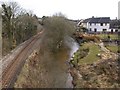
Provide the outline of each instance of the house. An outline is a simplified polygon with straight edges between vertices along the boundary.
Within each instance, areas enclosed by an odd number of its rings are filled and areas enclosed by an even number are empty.
[[[118,28],[120,27],[120,20],[114,19],[116,20],[111,20],[110,23],[110,28],[111,32],[118,32]]]
[[[93,18],[89,18],[84,20],[80,23],[79,22],[80,26],[82,26],[88,29],[89,32],[110,32],[110,17],[91,17]]]

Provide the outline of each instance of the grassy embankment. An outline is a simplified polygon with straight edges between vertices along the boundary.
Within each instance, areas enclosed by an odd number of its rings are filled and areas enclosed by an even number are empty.
[[[73,63],[79,62],[77,63],[79,64],[90,64],[100,59],[101,58],[96,55],[100,53],[101,53],[100,49],[98,45],[92,42],[87,42],[89,43],[84,43],[81,45],[79,50],[75,53],[74,54]],[[77,60],[78,60],[78,61],[77,62]]]
[[[81,43],[83,44],[81,45],[79,50],[75,53],[74,54],[73,63],[76,64],[76,62],[80,64],[90,64],[100,59],[101,58],[96,55],[102,53],[99,46],[93,42],[94,43],[88,42],[85,43]],[[106,48],[110,50],[112,52],[117,53],[118,49],[118,46],[116,45],[106,45]],[[111,40],[115,40],[118,39],[118,34],[109,34],[109,35],[111,39]],[[108,34],[98,34],[97,36],[101,38],[102,39],[108,39]]]
[[[99,52],[100,54],[100,50],[99,46],[94,43],[86,43],[85,45],[90,48],[89,49],[88,55],[80,60],[79,59],[79,64],[85,64],[83,63],[90,64],[100,59],[97,55]],[[84,45],[83,46],[84,48]]]
[[[117,53],[118,49],[118,47],[119,46],[115,45],[109,44],[111,45],[106,45],[106,48],[110,50],[112,52]],[[112,41],[113,40],[118,40],[119,39],[118,34],[109,34],[109,35]],[[108,39],[108,34],[99,34],[98,36],[102,39]]]
[[[109,35],[111,39],[111,40],[115,40],[118,39],[118,34],[109,34]],[[96,36],[98,36],[102,39],[108,39],[108,34],[99,34]]]
[[[117,53],[118,51],[118,46],[116,45],[107,45],[106,48],[110,50],[112,52]]]
[[[74,54],[73,63],[78,62],[79,66],[78,68],[77,66],[77,70],[81,71],[79,72],[81,76],[82,77],[77,77],[80,76],[75,73],[74,72],[76,71],[72,71],[74,76],[72,77],[74,77],[74,81],[73,81],[76,88],[97,88],[95,87],[100,88],[106,88],[110,87],[108,88],[120,87],[119,80],[120,80],[119,76],[118,72],[119,74],[119,66],[117,62],[118,62],[117,60],[113,60],[111,61],[108,59],[107,61],[105,60],[102,62],[96,65],[97,64],[94,64],[92,65],[93,62],[95,62],[101,58],[96,55],[101,54],[105,53],[101,51],[99,46],[93,42],[85,42],[87,43],[83,43],[79,50]],[[105,47],[111,51],[116,53],[118,49],[118,46],[116,45],[110,45],[112,44],[108,45]],[[112,40],[116,40],[114,39],[119,38],[117,36],[113,35],[114,36],[110,36]],[[84,50],[83,56],[85,57],[79,58],[81,54],[79,54],[83,52]],[[103,37],[103,35],[100,36]],[[106,37],[107,39],[107,34]],[[85,50],[88,49],[90,50]]]

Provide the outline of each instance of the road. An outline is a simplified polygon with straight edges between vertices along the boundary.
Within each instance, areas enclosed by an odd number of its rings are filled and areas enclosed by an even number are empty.
[[[16,77],[19,73],[21,70],[21,69],[25,62],[27,57],[33,52],[33,50],[37,49],[41,46],[39,46],[41,41],[41,35],[43,32],[43,31],[39,33],[28,40],[22,44],[18,46],[15,50],[12,51],[10,55],[8,55],[2,59],[2,63],[0,65],[2,65],[2,81],[1,79],[0,83],[2,83],[2,88],[9,88],[13,86],[16,79]]]

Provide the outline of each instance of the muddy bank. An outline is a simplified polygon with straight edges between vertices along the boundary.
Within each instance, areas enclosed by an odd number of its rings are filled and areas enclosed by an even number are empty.
[[[24,67],[23,68],[21,73],[18,78],[16,83],[15,84],[15,88],[21,88],[19,87],[25,88],[29,88],[27,87],[32,88],[61,88],[59,87],[63,88],[67,86],[66,85],[65,82],[66,84],[67,72],[67,67],[64,60],[63,61],[59,61],[56,55],[56,60],[52,57],[51,56],[49,53],[45,53],[45,57],[44,57],[41,55],[40,54],[33,56],[34,58],[29,57]],[[67,57],[67,55],[65,56],[66,55],[64,54],[65,55],[60,57],[64,57],[65,61]]]

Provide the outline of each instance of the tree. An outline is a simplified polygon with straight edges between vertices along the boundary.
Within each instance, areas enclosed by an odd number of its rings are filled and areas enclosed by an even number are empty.
[[[71,36],[72,36],[72,35],[74,31],[74,27],[73,23],[69,22],[68,19],[67,19],[62,15],[52,15],[54,16],[45,19],[44,22],[45,32],[44,41],[45,39],[44,43],[49,50],[53,52],[57,52],[63,45],[64,48],[65,44],[65,40],[68,39],[65,37]]]
[[[80,26],[79,25],[78,31],[82,33],[88,32],[88,29],[86,27]]]
[[[2,11],[3,25],[3,33],[6,33],[7,35],[8,40],[9,38],[9,44],[10,48],[12,48],[13,42],[16,41],[15,38],[15,32],[16,34],[15,28],[16,18],[19,14],[20,16],[20,14],[22,10],[16,2],[11,2],[7,3],[3,3],[2,5],[3,13]]]
[[[2,24],[3,30],[3,35],[6,37],[3,37],[7,39],[5,40],[9,40],[6,42],[9,42],[9,47],[8,49],[10,50],[14,48],[18,45],[24,41],[28,39],[32,36],[36,34],[37,30],[37,26],[38,22],[37,17],[31,12],[33,11],[27,11],[23,9],[15,2],[10,2],[6,3],[2,3],[2,12],[3,26]]]
[[[32,15],[28,13],[26,14],[20,15],[17,19],[16,28],[17,34],[16,35],[18,44],[28,39],[32,36],[36,34],[37,32],[37,18],[33,16],[35,15]]]

